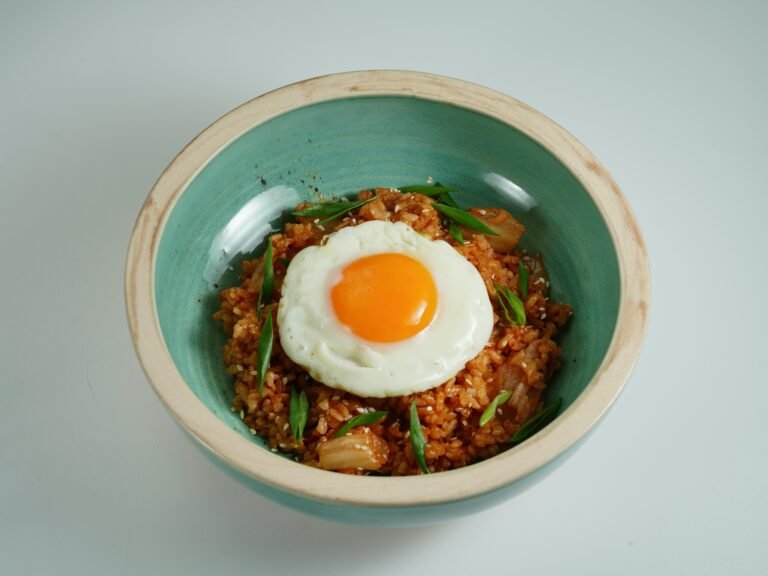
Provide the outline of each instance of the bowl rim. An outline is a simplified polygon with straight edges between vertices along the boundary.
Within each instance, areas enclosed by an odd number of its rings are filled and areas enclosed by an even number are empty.
[[[368,70],[320,76],[284,86],[249,101],[221,117],[195,137],[163,171],[144,202],[132,231],[125,268],[125,301],[133,344],[146,376],[166,408],[190,435],[234,469],[273,488],[326,503],[374,507],[403,507],[433,505],[467,499],[497,490],[526,476],[557,458],[585,436],[617,398],[637,361],[646,332],[650,299],[650,273],[647,252],[637,221],[619,187],[594,155],[571,134],[540,112],[507,95],[463,80],[421,72],[397,70]],[[598,370],[576,400],[549,426],[529,440],[490,459],[462,468],[424,476],[384,477],[352,476],[330,472],[293,462],[249,441],[216,417],[188,387],[173,362],[162,335],[156,309],[154,275],[157,252],[169,214],[188,185],[217,154],[245,132],[291,110],[326,101],[364,96],[405,96],[452,105],[478,112],[519,130],[544,147],[572,172],[593,199],[609,230],[616,251],[620,281],[619,307],[613,338]]]

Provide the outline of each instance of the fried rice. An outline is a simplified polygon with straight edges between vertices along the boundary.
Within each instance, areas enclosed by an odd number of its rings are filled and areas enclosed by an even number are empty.
[[[229,338],[223,350],[224,363],[234,380],[232,408],[255,435],[264,439],[271,450],[288,454],[306,465],[320,466],[321,445],[333,439],[335,432],[354,416],[371,411],[387,411],[387,416],[379,422],[353,429],[358,438],[373,440],[378,449],[377,469],[343,468],[337,471],[355,474],[408,475],[421,473],[409,437],[409,407],[414,399],[426,442],[425,459],[430,472],[446,471],[494,456],[509,447],[509,438],[542,408],[542,393],[560,364],[561,349],[554,339],[571,314],[571,307],[549,299],[549,280],[541,255],[514,251],[508,254],[495,252],[485,235],[477,234],[461,246],[450,234],[428,196],[383,188],[359,193],[358,198],[379,197],[326,226],[306,218],[286,224],[283,231],[272,236],[274,276],[274,289],[271,302],[265,303],[267,313],[275,312],[289,261],[304,247],[320,244],[333,231],[372,220],[404,222],[429,239],[447,241],[479,271],[494,307],[494,327],[486,347],[457,374],[440,386],[408,396],[385,398],[365,398],[324,386],[283,353],[276,326],[270,365],[265,377],[261,396],[258,390],[258,344],[263,322],[256,313],[264,267],[263,257],[243,261],[240,285],[220,291],[220,308],[215,314]],[[519,295],[517,274],[523,261],[530,272],[527,296],[524,300],[526,325],[513,325],[505,319],[494,286],[507,287]],[[289,424],[289,399],[291,386],[305,392],[310,406],[303,439],[296,443]],[[510,391],[510,398],[483,427],[479,425],[480,416],[500,391]]]

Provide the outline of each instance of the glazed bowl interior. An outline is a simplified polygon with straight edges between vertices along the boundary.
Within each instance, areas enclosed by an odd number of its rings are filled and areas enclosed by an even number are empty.
[[[193,176],[168,215],[159,242],[154,269],[156,313],[168,352],[187,386],[217,418],[250,442],[264,446],[230,410],[231,377],[226,374],[221,354],[225,339],[221,326],[211,318],[217,308],[219,289],[237,284],[241,260],[262,253],[266,235],[287,221],[287,212],[299,201],[353,194],[364,188],[424,183],[430,178],[457,189],[455,199],[465,207],[503,207],[527,226],[521,247],[543,254],[550,275],[554,299],[571,304],[575,313],[559,341],[563,349],[562,368],[548,387],[548,398],[562,397],[564,411],[580,396],[603,362],[613,336],[619,309],[621,281],[615,246],[608,225],[586,188],[561,161],[530,136],[492,117],[455,105],[406,96],[363,96],[334,99],[297,108],[250,129],[224,147]]]
[[[217,466],[260,494],[311,514],[339,521],[401,525],[431,523],[482,510],[520,492],[550,472],[576,450],[621,391],[639,355],[647,324],[650,287],[647,255],[637,223],[619,189],[597,159],[571,135],[543,115],[512,98],[474,84],[418,72],[376,70],[338,74],[302,81],[259,97],[226,114],[195,138],[163,172],[144,203],[133,231],[126,264],[126,305],[134,345],[146,374],[163,404]],[[542,253],[550,274],[553,298],[573,305],[574,315],[559,339],[563,349],[562,368],[550,383],[545,400],[562,398],[562,409],[555,421],[526,441],[487,460],[438,474],[398,477],[345,475],[299,464],[272,452],[230,411],[231,383],[223,365],[224,332],[213,319],[221,288],[237,284],[241,261],[262,253],[266,236],[286,223],[290,209],[300,201],[348,195],[376,186],[397,187],[431,180],[456,188],[455,199],[465,207],[505,207],[527,227],[521,247]]]

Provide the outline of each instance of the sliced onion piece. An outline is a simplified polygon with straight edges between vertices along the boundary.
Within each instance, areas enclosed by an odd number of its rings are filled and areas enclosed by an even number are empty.
[[[529,270],[530,279],[530,283],[536,286],[543,284],[539,291],[545,296],[548,296],[550,291],[549,286],[549,274],[544,264],[542,255],[539,253],[534,253],[536,254],[524,256],[523,260]]]
[[[471,238],[475,235],[480,234],[484,235],[493,249],[500,253],[511,253],[519,241],[526,228],[509,213],[505,210],[497,208],[471,208],[467,211],[499,235],[495,236],[485,234],[463,227],[461,231],[465,239]]]
[[[327,441],[319,445],[318,450],[320,467],[329,470],[352,469],[377,470],[388,461],[389,450],[386,442],[378,436],[367,430],[352,432],[344,436]]]

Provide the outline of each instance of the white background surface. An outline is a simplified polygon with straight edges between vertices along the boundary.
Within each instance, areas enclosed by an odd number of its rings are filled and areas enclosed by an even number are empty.
[[[0,569],[2,574],[459,574],[768,574],[767,366],[765,289],[768,203],[768,65],[768,4],[760,2],[437,2],[410,7],[398,2],[215,3],[122,2],[0,3],[0,301],[4,306],[0,330]],[[329,524],[271,504],[230,480],[200,456],[168,416],[146,382],[132,349],[123,308],[122,274],[128,238],[141,203],[163,168],[196,133],[239,103],[287,83],[329,72],[371,68],[407,68],[456,76],[508,93],[548,114],[582,140],[613,173],[637,213],[651,256],[654,290],[650,328],[641,360],[624,394],[587,444],[551,477],[519,497],[489,511],[440,526],[417,529],[363,528]]]

